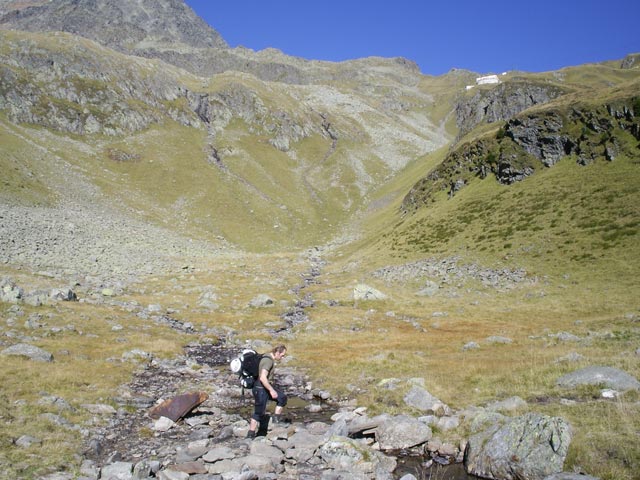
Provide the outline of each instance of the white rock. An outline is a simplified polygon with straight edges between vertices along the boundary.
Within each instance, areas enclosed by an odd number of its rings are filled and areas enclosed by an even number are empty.
[[[175,423],[170,419],[166,417],[162,416],[157,420],[156,420],[153,426],[153,430],[163,432],[167,431],[172,428]]]

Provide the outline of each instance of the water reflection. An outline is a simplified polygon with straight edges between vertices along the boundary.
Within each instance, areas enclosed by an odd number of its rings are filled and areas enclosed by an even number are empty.
[[[409,458],[398,458],[398,465],[394,473],[395,478],[400,479],[403,475],[411,474],[420,480],[477,480],[479,477],[468,475],[465,470],[463,464],[440,465],[436,464],[428,468],[422,466],[424,459],[413,457]]]

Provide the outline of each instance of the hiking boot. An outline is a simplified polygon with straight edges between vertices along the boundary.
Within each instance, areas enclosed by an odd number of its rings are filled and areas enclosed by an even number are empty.
[[[275,425],[286,425],[291,423],[291,419],[285,418],[280,415],[274,415],[272,419],[272,423]]]
[[[256,437],[256,432],[254,431],[249,430],[247,433],[246,438],[249,439],[255,439]]]

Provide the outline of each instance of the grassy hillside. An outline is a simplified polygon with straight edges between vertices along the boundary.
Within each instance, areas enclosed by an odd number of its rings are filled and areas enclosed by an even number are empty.
[[[402,410],[404,389],[390,392],[378,383],[390,378],[425,378],[429,391],[459,409],[517,395],[528,401],[527,409],[564,417],[570,421],[576,434],[565,469],[584,471],[604,479],[635,478],[640,456],[634,437],[640,426],[636,392],[629,392],[613,402],[603,402],[596,387],[567,392],[554,385],[557,377],[586,365],[608,365],[640,377],[638,277],[640,266],[640,154],[638,141],[626,132],[616,132],[622,154],[609,161],[602,155],[586,166],[578,163],[575,153],[548,168],[537,162],[534,174],[510,185],[500,184],[494,175],[465,177],[469,182],[451,198],[446,190],[433,189],[430,199],[411,211],[404,208],[401,196],[432,171],[449,172],[445,166],[452,151],[444,149],[414,162],[376,192],[361,220],[361,236],[357,241],[335,247],[316,297],[321,298],[312,320],[295,344],[304,346],[303,360],[327,385],[350,396],[357,392],[364,403]],[[526,271],[524,282],[489,284],[470,274],[454,275],[457,267],[498,272]],[[388,295],[387,301],[355,302],[351,294],[357,282],[366,282]],[[463,141],[494,141],[502,124],[482,126]],[[596,104],[636,90],[628,87],[598,92],[591,98]],[[564,97],[553,105],[533,109],[539,111],[576,105]],[[447,264],[450,273],[433,273],[425,266]],[[314,358],[330,356],[336,360],[316,367]],[[440,287],[429,295],[417,294],[428,284]],[[509,338],[509,343],[492,344],[491,337]],[[600,145],[589,137],[596,133],[583,133],[586,144]],[[460,174],[466,167],[452,163],[451,172]],[[576,363],[563,359],[578,354]],[[473,341],[479,348],[464,348]]]
[[[452,146],[445,142],[457,135],[454,105],[477,75],[459,70],[440,77],[406,77],[404,71],[379,77],[363,63],[357,77],[347,75],[333,84],[285,86],[230,72],[205,80],[174,68],[165,70],[159,96],[150,95],[159,63],[127,57],[66,36],[5,33],[0,55],[43,59],[54,53],[86,67],[95,55],[99,74],[107,59],[114,77],[87,82],[59,77],[47,62],[36,62],[40,113],[58,112],[60,92],[84,94],[95,99],[134,80],[143,87],[128,111],[149,114],[149,125],[116,135],[104,132],[82,134],[13,121],[0,112],[0,198],[2,208],[90,203],[194,239],[226,240],[243,251],[185,259],[179,272],[140,276],[122,287],[114,299],[104,297],[99,286],[78,285],[83,302],[17,308],[3,305],[7,344],[24,335],[57,357],[45,370],[13,357],[0,365],[0,418],[0,466],[13,475],[28,477],[74,463],[82,446],[74,433],[41,421],[37,415],[51,409],[40,402],[43,390],[75,405],[109,402],[136,367],[120,359],[136,347],[161,358],[178,355],[188,342],[286,341],[293,366],[309,373],[314,385],[369,408],[371,413],[413,413],[402,400],[412,378],[424,378],[425,388],[457,411],[518,395],[528,402],[522,410],[562,416],[571,422],[575,434],[566,468],[584,471],[606,480],[635,478],[640,469],[638,392],[630,392],[604,402],[596,386],[566,392],[555,385],[557,377],[586,365],[609,365],[640,378],[638,279],[640,267],[640,156],[632,122],[611,136],[567,124],[563,134],[578,136],[597,156],[582,166],[575,151],[549,168],[529,155],[514,163],[535,167],[527,178],[507,186],[456,163],[468,151],[483,151],[480,162],[495,167],[501,154],[521,154],[504,136],[504,124],[482,124]],[[613,65],[592,65],[539,74],[509,73],[502,81],[562,84],[570,93],[547,105],[534,107],[522,115],[560,112],[566,116],[588,103],[601,119],[604,102],[638,94],[638,70],[622,70]],[[82,276],[73,263],[29,268],[9,262],[0,266],[0,277],[8,276],[30,289],[59,287]],[[272,332],[285,324],[282,315],[299,299],[297,292],[315,254],[327,261],[319,276],[301,291],[315,300],[307,320],[278,338]],[[135,315],[149,304],[159,304],[179,320],[194,324],[197,333],[179,333]],[[353,287],[363,281],[387,294],[386,301],[353,301]],[[452,195],[427,178],[434,171],[446,182],[463,176],[466,184]],[[30,433],[43,439],[43,447],[15,450],[15,437]],[[262,292],[276,299],[273,308],[253,309],[247,303]],[[10,60],[7,69],[28,85],[33,73]],[[217,309],[198,307],[201,293],[215,291]],[[409,209],[404,199],[418,184],[427,193]],[[206,121],[196,114],[194,104],[205,98],[213,112]],[[454,432],[436,432],[447,441],[458,442],[468,433],[465,425]],[[83,119],[84,109],[67,100],[65,112]],[[47,325],[33,329],[23,319],[37,314]],[[79,409],[70,416],[78,424],[93,421]],[[616,143],[615,159],[605,160],[605,146]],[[101,100],[85,109],[99,117]],[[92,371],[92,378],[77,380],[77,371]],[[398,389],[385,388],[394,378]],[[498,277],[494,285],[483,276]]]

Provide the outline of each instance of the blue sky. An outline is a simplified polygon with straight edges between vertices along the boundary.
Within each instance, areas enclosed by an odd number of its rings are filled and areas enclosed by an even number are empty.
[[[287,54],[308,59],[338,61],[369,56],[404,57],[416,62],[424,74],[440,75],[454,68],[463,68],[482,73],[498,73],[509,70],[521,70],[533,72],[555,70],[562,67],[622,58],[629,53],[640,52],[640,0],[444,0],[436,2],[429,0],[339,0],[186,0],[187,5],[219,32],[231,47],[242,46],[257,50],[273,46]]]

